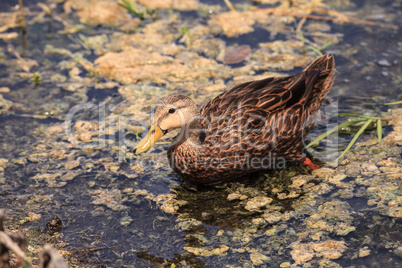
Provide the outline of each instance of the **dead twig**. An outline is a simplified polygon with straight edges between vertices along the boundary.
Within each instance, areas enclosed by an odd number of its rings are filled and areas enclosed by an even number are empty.
[[[302,14],[294,12],[275,9],[264,9],[256,8],[255,10],[271,14],[274,14],[286,16],[290,16],[303,18],[310,19],[328,21],[338,22],[351,23],[359,24],[374,25],[378,25],[374,22],[369,21],[353,18],[348,16],[342,15],[343,18],[326,17],[322,16],[307,14]],[[336,12],[332,12],[332,10],[318,9],[316,10],[311,10],[317,12],[319,11],[327,13],[325,14],[331,13],[335,13],[340,14],[342,13]]]
[[[0,231],[4,231],[4,225],[5,215],[4,210],[0,210]]]
[[[26,32],[26,23],[24,10],[23,1],[21,0],[19,0],[19,3],[21,15],[21,27],[24,33]]]
[[[340,19],[344,18],[345,20],[349,20],[349,22],[359,24],[377,25],[377,23],[369,21],[356,18],[342,13],[334,10],[326,9],[312,9],[312,12],[314,12],[326,14],[332,16],[337,17]]]
[[[224,0],[225,3],[231,11],[236,11],[236,10],[230,1],[231,0]]]
[[[22,267],[23,263],[28,261],[24,253],[26,245],[26,238],[21,234],[9,234],[5,233],[4,225],[5,215],[4,210],[0,210],[0,267],[7,268],[11,267],[9,261],[10,256],[9,251],[13,251],[17,258],[14,267]]]
[[[3,252],[3,250],[2,251],[1,259],[0,261],[1,267],[8,267],[9,263],[8,257],[9,258],[8,250],[10,250],[14,252],[17,258],[17,262],[15,266],[16,267],[20,267],[18,266],[22,265],[23,261],[27,261],[27,259],[24,252],[17,243],[15,243],[9,235],[2,231],[0,231],[0,243],[3,249],[3,247],[7,250]]]
[[[107,249],[109,249],[114,248],[119,246],[117,244],[116,246],[104,247],[97,248],[91,247],[87,249],[77,250],[73,250],[70,252],[75,253],[84,253],[96,251]]]

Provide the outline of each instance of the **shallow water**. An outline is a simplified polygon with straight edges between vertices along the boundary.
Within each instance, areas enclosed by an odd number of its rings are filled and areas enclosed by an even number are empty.
[[[86,67],[84,59],[91,63],[110,50],[118,52],[122,50],[113,34],[122,31],[113,26],[83,24],[81,32],[64,34],[58,31],[80,23],[76,11],[66,15],[62,3],[50,5],[53,13],[40,16],[42,1],[26,1],[28,25],[26,37],[16,28],[6,32],[18,32],[18,38],[0,41],[0,86],[9,88],[10,92],[1,93],[8,102],[0,103],[0,158],[8,160],[0,174],[0,207],[6,209],[8,229],[23,231],[30,239],[30,249],[27,254],[33,258],[32,263],[37,266],[37,249],[47,242],[71,254],[64,254],[73,267],[169,267],[173,263],[178,267],[213,267],[227,265],[231,267],[288,267],[292,264],[331,267],[398,267],[401,263],[400,217],[391,217],[380,207],[366,204],[373,199],[392,201],[401,196],[400,189],[383,189],[383,196],[358,181],[374,180],[381,175],[355,173],[349,165],[336,171],[348,175],[342,182],[350,184],[330,183],[321,177],[310,178],[309,172],[298,166],[282,171],[250,175],[245,179],[209,187],[198,187],[186,184],[169,168],[165,154],[168,145],[159,145],[149,154],[133,160],[126,159],[125,151],[135,145],[133,141],[140,131],[127,126],[148,119],[149,107],[161,97],[174,91],[193,95],[199,106],[219,93],[203,91],[201,84],[214,78],[197,77],[195,86],[167,76],[165,84],[145,79],[133,82],[124,92],[122,82],[100,87],[113,80]],[[311,133],[308,139],[316,137],[330,127],[346,119],[336,113],[380,115],[391,107],[384,104],[402,99],[402,60],[401,1],[328,1],[329,8],[345,13],[352,12],[355,17],[377,22],[377,26],[347,23],[321,22],[330,26],[328,34],[340,33],[344,36],[321,52],[336,55],[336,79],[317,127]],[[254,54],[262,43],[294,39],[288,31],[280,32],[274,36],[267,25],[258,22],[251,33],[230,37],[221,32],[207,35],[224,41],[227,47],[249,44]],[[200,11],[165,10],[144,21],[135,32],[152,23],[178,16],[169,29],[174,37],[169,43],[183,45],[178,28],[188,27],[191,31],[196,24],[207,25],[209,17]],[[311,259],[297,263],[295,243],[318,243],[330,240],[343,241],[348,247],[338,258],[309,248],[304,255],[315,254]],[[335,143],[321,143],[315,156],[322,159],[343,149],[350,140],[350,136],[340,135]],[[356,150],[372,159],[390,159],[400,167],[400,148],[389,149],[380,156],[381,148]],[[245,210],[247,200],[264,195],[274,200],[266,209]],[[46,224],[55,214],[61,218],[64,226],[60,234],[53,237],[44,232]],[[296,188],[295,197],[281,198],[276,193],[290,195],[293,178],[300,173],[307,182],[303,187]],[[235,73],[220,64],[217,77],[232,85],[237,84],[232,79]],[[87,37],[103,35],[109,40],[97,45],[86,41]],[[284,74],[291,74],[301,71],[301,67],[267,70]],[[0,12],[11,12],[14,1],[1,1]],[[215,13],[228,11],[223,2],[205,1],[209,5],[220,5]],[[189,61],[194,50],[185,48],[185,53],[175,56]],[[323,227],[314,224],[312,215],[319,215],[327,224]],[[227,200],[230,193],[240,193],[249,199]],[[230,67],[239,69],[252,63],[252,58]],[[266,71],[253,69],[255,73],[240,71],[236,75],[258,75]],[[371,251],[367,257],[359,257],[359,249],[366,247]],[[214,58],[211,51],[196,52],[205,58]],[[61,124],[71,118],[70,134]],[[242,3],[255,4],[249,1],[232,1],[239,10]],[[312,41],[315,30],[306,31],[306,36]],[[374,138],[373,132],[369,132],[361,141]],[[20,57],[37,62],[15,62]],[[42,79],[36,82],[32,80],[36,71]],[[31,214],[40,215],[40,219],[28,220]],[[159,47],[150,45],[149,50],[149,54]],[[270,222],[270,214],[280,218]],[[261,8],[276,7],[266,5],[256,4]],[[66,51],[54,51],[49,45]],[[75,113],[71,112],[74,107],[81,108]],[[89,124],[81,127],[82,120]]]

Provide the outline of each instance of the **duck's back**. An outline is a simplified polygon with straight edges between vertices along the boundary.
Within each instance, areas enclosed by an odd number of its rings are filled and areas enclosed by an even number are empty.
[[[289,108],[297,103],[304,104],[304,107],[309,110],[310,114],[318,110],[324,97],[329,91],[333,83],[333,79],[334,61],[333,57],[326,54],[316,60],[307,67],[301,73],[284,77],[272,77],[261,80],[247,82],[239,85],[221,94],[204,106],[201,111],[201,115],[206,117],[210,121],[214,118],[223,116],[230,117],[241,109],[245,113],[262,110],[267,114],[271,114]]]

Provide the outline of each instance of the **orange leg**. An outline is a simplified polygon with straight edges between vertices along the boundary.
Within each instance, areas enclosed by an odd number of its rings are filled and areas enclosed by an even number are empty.
[[[319,169],[320,167],[320,166],[313,163],[310,159],[306,157],[303,163],[304,164],[311,168],[313,170]]]

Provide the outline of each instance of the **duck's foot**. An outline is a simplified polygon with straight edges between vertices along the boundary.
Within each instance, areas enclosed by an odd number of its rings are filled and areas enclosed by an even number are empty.
[[[320,167],[320,166],[313,163],[310,159],[306,157],[303,163],[305,165],[306,165],[313,170],[319,169]]]

